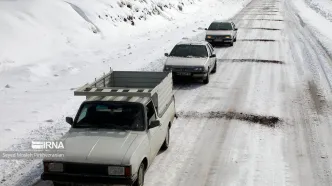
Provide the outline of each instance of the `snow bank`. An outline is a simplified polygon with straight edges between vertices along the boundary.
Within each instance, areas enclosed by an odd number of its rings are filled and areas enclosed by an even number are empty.
[[[332,22],[332,1],[330,0],[305,0],[306,4],[315,11],[324,17],[328,20]]]
[[[328,51],[332,51],[332,31],[331,33],[332,27],[332,1],[328,0],[296,0],[292,2],[299,13],[299,15],[302,19],[306,25],[306,26],[310,28],[310,29],[318,39],[324,46],[324,47],[328,49]]]
[[[30,0],[28,1],[0,1],[0,23],[1,27],[0,32],[0,72],[11,68],[20,65],[28,64],[32,62],[49,58],[53,55],[62,51],[67,51],[78,47],[83,48],[88,45],[92,40],[99,39],[115,39],[120,36],[126,34],[127,30],[131,31],[135,24],[142,25],[145,21],[157,16],[162,17],[169,20],[173,19],[172,13],[184,11],[187,6],[201,0],[119,0],[115,1],[105,0],[54,0],[50,1],[40,0]]]

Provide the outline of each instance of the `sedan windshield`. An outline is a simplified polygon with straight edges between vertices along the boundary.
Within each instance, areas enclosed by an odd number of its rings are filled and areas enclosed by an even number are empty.
[[[90,102],[86,103],[83,103],[78,113],[74,124],[74,128],[105,128],[125,130],[131,130],[142,131],[145,129],[144,124],[143,108],[140,104],[136,103],[130,103],[98,102]]]
[[[208,57],[207,49],[206,49],[205,45],[176,45],[173,49],[170,54],[170,56],[179,57]]]
[[[208,30],[232,30],[232,27],[231,23],[213,23],[209,26]]]

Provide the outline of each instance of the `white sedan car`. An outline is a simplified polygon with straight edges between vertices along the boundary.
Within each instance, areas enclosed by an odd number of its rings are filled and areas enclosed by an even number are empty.
[[[176,45],[172,50],[170,54],[166,53],[167,59],[164,67],[164,71],[172,71],[173,77],[182,76],[194,78],[198,78],[202,79],[205,84],[209,84],[209,77],[211,72],[215,73],[217,69],[217,60],[216,55],[214,49],[210,43],[204,41],[200,42],[190,41],[181,42]]]
[[[206,31],[206,36],[205,40],[210,43],[212,44],[223,43],[227,43],[231,45],[229,46],[233,46],[233,42],[236,42],[237,34],[237,30],[238,30],[233,22],[214,21],[210,24],[209,28],[205,29]]]

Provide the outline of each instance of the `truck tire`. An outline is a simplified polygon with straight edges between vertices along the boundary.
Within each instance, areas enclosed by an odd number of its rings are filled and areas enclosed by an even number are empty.
[[[210,83],[209,82],[209,72],[208,70],[207,75],[205,79],[203,79],[203,83],[206,84]]]
[[[214,68],[212,69],[212,73],[216,73],[217,69],[217,59],[215,62]]]
[[[135,182],[132,186],[143,186],[144,184],[145,168],[143,162],[140,164],[139,170],[138,168],[138,173],[137,178]]]
[[[165,140],[161,148],[163,150],[167,150],[169,146],[170,132],[170,127],[168,127],[167,133],[165,139]]]

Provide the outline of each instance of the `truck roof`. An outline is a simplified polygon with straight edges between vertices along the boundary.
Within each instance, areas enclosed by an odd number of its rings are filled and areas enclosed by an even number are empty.
[[[128,96],[90,96],[85,100],[86,102],[91,101],[118,101],[135,102],[140,103],[144,105],[148,104],[148,103],[151,99],[150,97],[146,97]],[[151,90],[152,89],[148,90],[151,91]],[[126,91],[125,89],[124,91]]]
[[[220,20],[215,20],[211,23],[231,23],[233,21]]]
[[[185,40],[187,41],[182,41],[176,44],[178,45],[182,44],[193,45],[205,45],[209,42],[203,41],[197,41]]]

